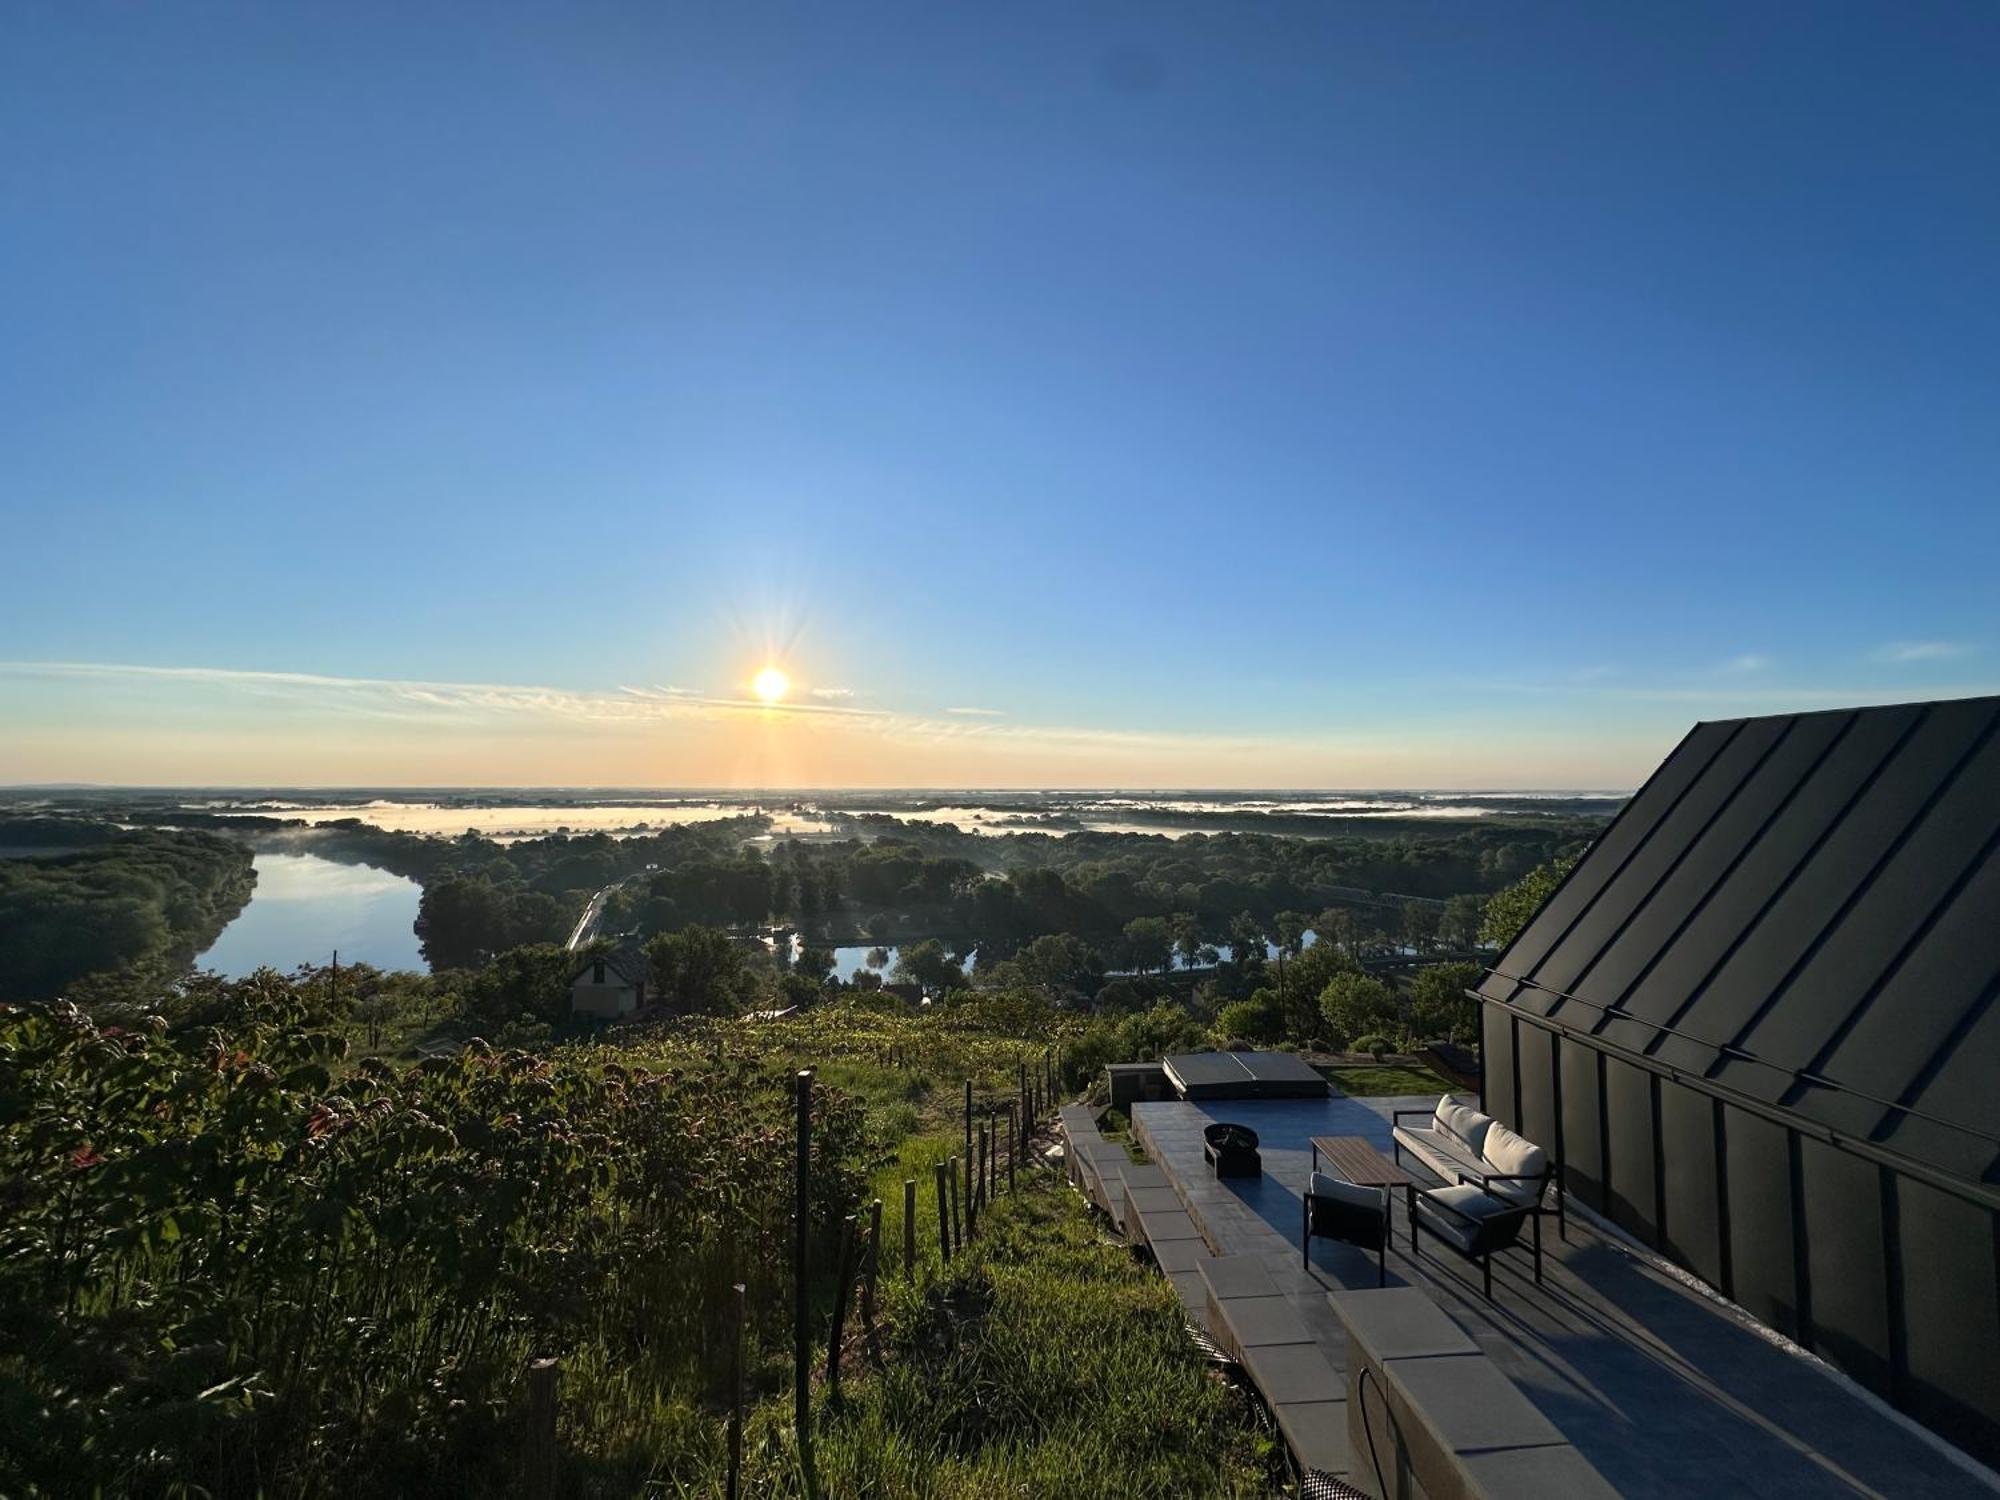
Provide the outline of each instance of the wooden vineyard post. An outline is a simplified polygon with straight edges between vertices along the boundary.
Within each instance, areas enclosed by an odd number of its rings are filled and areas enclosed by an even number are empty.
[[[1017,1090],[1016,1097],[1018,1108],[1016,1123],[1020,1133],[1017,1137],[1024,1150],[1026,1146],[1026,1132],[1029,1120],[1027,1076],[1025,1062],[1017,1062]]]
[[[744,1395],[744,1345],[747,1314],[745,1283],[737,1282],[732,1289],[732,1324],[729,1367],[730,1409],[728,1427],[727,1500],[740,1500]]]
[[[868,1329],[872,1338],[876,1320],[876,1292],[879,1267],[882,1218],[882,1203],[879,1198],[871,1201],[863,1289],[862,1315],[864,1324]]]
[[[1010,1194],[1015,1190],[1015,1173],[1020,1141],[1017,1125],[1017,1110],[1014,1102],[1010,1101],[1007,1106],[1008,1130],[1009,1139],[1007,1161],[1008,1190]]]
[[[975,1186],[974,1198],[978,1207],[983,1211],[986,1206],[986,1162],[988,1146],[983,1122],[977,1127],[977,1158],[974,1176]]]
[[[906,1179],[904,1184],[903,1205],[904,1244],[903,1263],[904,1279],[909,1280],[914,1279],[916,1256],[916,1238],[917,1184],[915,1179]]]
[[[934,1165],[934,1183],[936,1191],[939,1223],[939,1238],[941,1259],[944,1264],[949,1265],[952,1250],[948,1201],[950,1192],[946,1177],[949,1168],[946,1163],[940,1162]]]
[[[810,1374],[811,1353],[809,1289],[811,1099],[812,1070],[800,1070],[796,1077],[796,1187],[794,1261],[795,1293],[794,1343],[795,1427],[802,1457],[810,1445],[811,1407]]]
[[[960,1196],[960,1164],[958,1158],[952,1158],[950,1163],[951,1223],[952,1243],[955,1251],[963,1247],[964,1242],[963,1219]]]
[[[826,1372],[829,1402],[838,1402],[839,1396],[841,1353],[851,1285],[854,1278],[854,1259],[857,1248],[857,1217],[851,1214],[844,1217],[841,1242],[836,1263],[838,1280],[835,1288],[831,1330],[829,1338]]]
[[[558,1362],[551,1357],[531,1361],[527,1373],[528,1417],[527,1440],[524,1469],[525,1493],[534,1500],[553,1500],[556,1488],[557,1460],[557,1400]]]
[[[965,1147],[964,1170],[965,1220],[967,1233],[974,1232],[976,1210],[973,1200],[973,1187],[974,1158],[973,1151],[973,1083],[968,1077],[964,1087],[964,1127]]]

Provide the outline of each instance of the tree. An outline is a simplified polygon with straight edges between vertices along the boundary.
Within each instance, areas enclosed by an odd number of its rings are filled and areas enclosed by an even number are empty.
[[[1370,1032],[1399,1032],[1402,1024],[1392,991],[1381,980],[1366,974],[1356,972],[1337,975],[1327,984],[1320,997],[1320,1009],[1335,1045],[1343,1045]]]
[[[494,1027],[505,1027],[525,1016],[536,1022],[552,1024],[568,1018],[570,1006],[570,979],[582,956],[553,943],[517,946],[501,952],[471,977],[466,989],[466,1009],[482,1023]]]
[[[1011,965],[1019,982],[1043,990],[1052,1003],[1067,994],[1087,997],[1095,992],[1103,972],[1103,964],[1096,952],[1082,940],[1070,934],[1052,934],[1037,938],[1005,964]]]
[[[1209,953],[1199,920],[1195,915],[1183,912],[1169,918],[1172,944],[1181,957],[1184,967],[1192,969],[1200,966]]]
[[[509,944],[508,897],[484,876],[452,876],[424,887],[414,928],[426,962],[432,969],[477,968]]]
[[[1440,936],[1445,945],[1454,949],[1470,949],[1478,943],[1486,904],[1485,897],[1470,893],[1460,893],[1449,898],[1440,925]]]
[[[1303,1035],[1311,1029],[1311,1001],[1309,993],[1303,1005],[1295,1004],[1286,976],[1286,957],[1297,959],[1303,952],[1305,935],[1310,926],[1310,919],[1302,913],[1288,910],[1279,912],[1273,920],[1278,936],[1279,958],[1278,1003],[1286,1024],[1295,1034]]]
[[[1346,908],[1328,907],[1314,921],[1314,930],[1319,943],[1352,955],[1355,936],[1355,924],[1352,914]]]
[[[1261,1043],[1272,1043],[1282,1040],[1286,1029],[1285,1012],[1278,995],[1268,988],[1260,988],[1247,999],[1227,1003],[1218,1010],[1215,1031],[1217,1038],[1225,1043],[1240,1040]]]
[[[1173,949],[1172,930],[1167,919],[1155,916],[1135,918],[1125,925],[1124,936],[1131,953],[1133,967],[1141,974],[1164,970],[1170,961]]]
[[[658,1000],[679,1013],[731,1014],[740,1009],[755,983],[747,966],[743,949],[726,934],[714,927],[688,926],[675,933],[655,935],[644,948]]]
[[[1492,897],[1487,903],[1479,936],[1482,944],[1500,949],[1510,944],[1552,894],[1575,865],[1577,857],[1572,855],[1537,867]]]
[[[1263,965],[1266,953],[1266,936],[1262,925],[1251,912],[1243,911],[1230,921],[1229,928],[1232,961],[1240,968]]]
[[[1478,1005],[1465,992],[1477,984],[1483,971],[1479,965],[1470,963],[1433,964],[1418,970],[1411,980],[1409,1002],[1411,1030],[1419,1040],[1443,1039],[1458,1042],[1475,1041],[1479,1028]]]
[[[817,946],[806,946],[793,964],[793,973],[816,988],[824,986],[835,965],[835,954],[829,949]]]
[[[965,981],[963,971],[936,939],[926,939],[917,943],[901,947],[892,974],[897,981],[918,984],[928,993],[937,994],[964,987]]]
[[[876,948],[886,947],[894,926],[886,913],[878,912],[869,917],[863,925],[863,932]]]
[[[1420,953],[1435,945],[1440,925],[1442,913],[1440,908],[1432,902],[1416,899],[1404,901],[1401,914],[1403,935],[1408,946]]]

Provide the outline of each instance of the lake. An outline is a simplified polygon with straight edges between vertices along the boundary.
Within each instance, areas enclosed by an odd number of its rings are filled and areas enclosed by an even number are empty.
[[[251,901],[195,964],[237,979],[266,966],[285,972],[302,963],[326,964],[337,949],[342,963],[364,962],[385,970],[426,970],[413,928],[422,890],[416,882],[368,866],[335,862],[314,855],[258,853],[253,860],[258,879]]]

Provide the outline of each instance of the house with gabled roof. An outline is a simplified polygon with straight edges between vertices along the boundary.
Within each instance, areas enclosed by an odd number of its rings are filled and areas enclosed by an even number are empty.
[[[1990,1463],[2000,1459],[2000,918],[2000,697],[1703,722],[1687,735],[1501,955],[1481,985],[1485,1109],[1554,1153],[1566,1193],[1915,1418]]]
[[[571,1014],[607,1019],[628,1015],[647,1004],[648,963],[643,951],[635,941],[627,940],[604,952],[582,956],[570,977]]]

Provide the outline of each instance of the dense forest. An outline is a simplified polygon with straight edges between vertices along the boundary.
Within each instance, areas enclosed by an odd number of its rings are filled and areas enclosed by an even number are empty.
[[[105,824],[53,819],[0,820],[0,847],[14,851],[14,857],[0,858],[0,996],[19,999],[49,998],[89,972],[155,965],[184,965],[211,942],[249,899],[254,881],[250,850],[243,842],[203,832],[156,829],[122,831]]]
[[[1461,822],[1431,818],[1321,818],[1318,827],[1343,826],[1335,837],[1225,832],[1179,836],[1117,832],[970,834],[947,824],[872,812],[831,812],[835,838],[770,840],[770,820],[756,813],[632,834],[566,832],[504,843],[471,831],[453,837],[385,830],[352,817],[311,825],[297,818],[132,805],[121,817],[152,826],[143,838],[217,852],[226,840],[374,865],[424,885],[417,931],[432,969],[474,968],[515,947],[562,943],[595,893],[609,891],[597,930],[650,936],[702,925],[738,933],[784,925],[814,944],[916,944],[933,939],[989,968],[1045,936],[1073,936],[1091,948],[1100,971],[1147,970],[1165,945],[1193,965],[1206,949],[1251,942],[1252,928],[1274,943],[1304,914],[1344,913],[1339,925],[1380,946],[1469,948],[1484,898],[1532,869],[1580,850],[1600,825],[1591,816],[1499,816]],[[229,902],[159,902],[170,944],[128,905],[91,919],[123,938],[79,946],[76,921],[37,931],[29,948],[70,957],[9,964],[19,994],[47,994],[83,969],[202,947],[211,914],[235,911]],[[107,822],[25,819],[47,839],[58,822],[79,840],[111,837]],[[954,970],[932,964],[922,979],[947,983]]]

